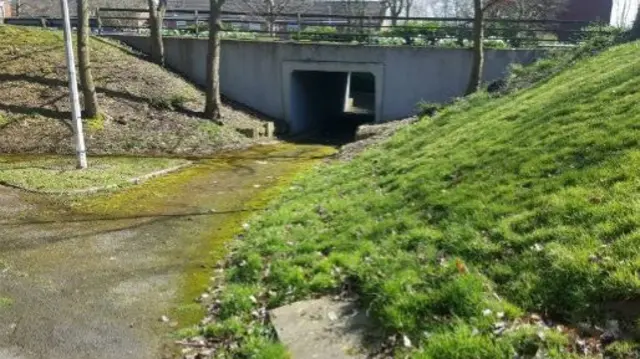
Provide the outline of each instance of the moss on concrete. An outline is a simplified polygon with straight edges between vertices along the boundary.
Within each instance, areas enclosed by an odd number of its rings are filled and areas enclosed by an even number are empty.
[[[259,146],[238,152],[225,153],[216,158],[198,160],[194,165],[179,172],[158,178],[143,185],[130,187],[118,192],[68,200],[67,204],[74,216],[117,217],[154,216],[171,215],[175,209],[171,204],[180,203],[193,203],[197,206],[203,207],[200,212],[192,213],[190,225],[184,228],[184,237],[196,235],[197,239],[187,242],[183,258],[186,265],[180,282],[175,308],[168,314],[172,321],[176,321],[181,328],[195,324],[203,317],[205,308],[195,301],[208,287],[215,263],[226,255],[225,245],[241,230],[243,222],[270,202],[301,172],[313,166],[323,159],[335,153],[335,148],[323,146],[278,144]],[[266,186],[257,188],[250,184],[243,184],[240,189],[219,194],[216,198],[216,203],[225,203],[226,207],[218,213],[211,212],[206,203],[199,202],[200,193],[191,189],[207,183],[218,173],[223,175],[214,183],[222,187],[226,184],[243,183],[243,172],[233,172],[266,161],[278,162],[271,171],[274,179]],[[216,221],[209,220],[208,214],[224,217]]]

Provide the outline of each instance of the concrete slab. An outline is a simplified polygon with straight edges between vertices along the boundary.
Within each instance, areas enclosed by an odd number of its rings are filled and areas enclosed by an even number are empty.
[[[293,359],[329,358],[334,359],[344,359],[367,358],[367,350],[364,343],[372,328],[371,323],[364,311],[358,309],[354,302],[336,301],[326,298],[298,302],[275,309],[270,312],[270,317],[279,338],[287,347]]]

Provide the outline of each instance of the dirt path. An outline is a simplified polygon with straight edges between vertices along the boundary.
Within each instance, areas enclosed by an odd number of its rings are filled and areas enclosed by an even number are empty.
[[[201,161],[193,168],[114,194],[72,200],[33,196],[0,187],[0,359],[157,358],[167,355],[168,333],[197,319],[201,309],[193,300],[206,287],[215,259],[224,254],[224,244],[252,212],[245,210],[262,206],[270,195],[270,190],[327,154],[327,148],[283,145],[276,147],[255,149],[216,160]],[[162,323],[158,318],[168,315],[171,323]]]

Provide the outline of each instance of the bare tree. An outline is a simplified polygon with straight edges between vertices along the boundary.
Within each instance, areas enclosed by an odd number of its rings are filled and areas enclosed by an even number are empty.
[[[640,3],[638,6],[638,11],[637,11],[635,20],[632,28],[630,32],[631,37],[633,40],[640,39]]]
[[[487,10],[485,17],[496,19],[501,18],[534,20],[535,19],[554,19],[567,7],[569,0],[510,0],[499,2]],[[434,6],[434,16],[445,17],[455,17],[466,18],[474,16],[474,7],[473,0],[438,0]]]
[[[89,0],[77,0],[78,27],[77,28],[77,45],[80,81],[83,93],[85,113],[85,117],[93,118],[97,117],[99,113],[99,108],[95,86],[93,79],[91,68],[89,48],[89,34],[90,30],[89,25]]]
[[[487,17],[496,18],[523,19],[531,20],[542,19],[555,19],[561,12],[565,10],[568,4],[569,0],[511,0],[507,1],[502,1],[497,3],[487,11]]]
[[[149,22],[151,37],[151,58],[153,62],[161,66],[164,66],[164,49],[162,33],[164,18],[167,6],[167,0],[148,0],[149,12]]]
[[[263,18],[266,23],[269,34],[273,35],[275,32],[275,25],[276,21],[282,14],[303,13],[307,12],[313,5],[313,1],[309,0],[243,0],[244,7],[237,10],[244,11],[249,11],[254,16]]]
[[[392,18],[391,20],[391,24],[396,27],[397,23],[397,22],[401,15],[405,6],[405,0],[384,0],[383,3],[386,3],[382,6],[388,9]]]
[[[221,14],[223,4],[225,0],[210,0],[209,33],[207,63],[207,78],[206,103],[204,113],[205,117],[216,122],[220,120],[221,116],[221,99],[219,74],[221,50],[220,37],[220,33],[222,29]]]
[[[484,66],[484,32],[486,12],[498,3],[505,0],[490,0],[486,1],[480,0],[474,0],[473,42],[473,56],[470,79],[467,87],[466,94],[469,95],[480,90]]]
[[[411,11],[413,6],[414,0],[405,0],[405,17],[408,18],[411,16]]]
[[[470,79],[466,91],[467,96],[468,95],[480,90],[484,66],[484,60],[485,18],[489,17],[496,18],[513,18],[528,19],[545,18],[551,15],[557,15],[566,4],[566,0],[473,0],[474,19],[473,22],[473,56]]]

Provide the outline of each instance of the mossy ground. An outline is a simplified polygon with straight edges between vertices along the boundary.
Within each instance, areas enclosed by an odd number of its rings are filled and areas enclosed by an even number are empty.
[[[0,310],[4,308],[9,307],[12,305],[13,305],[13,301],[11,298],[5,297],[0,296]]]
[[[254,324],[251,312],[257,305],[242,299],[251,294],[269,309],[304,298],[347,291],[359,297],[360,304],[389,336],[407,336],[414,346],[397,349],[397,355],[418,358],[504,358],[542,356],[553,358],[569,358],[583,355],[567,333],[523,326],[500,335],[494,327],[498,322],[515,323],[527,313],[538,313],[555,322],[577,327],[581,323],[603,324],[607,319],[617,319],[628,334],[640,315],[633,307],[640,299],[640,83],[639,42],[611,48],[530,89],[497,99],[481,94],[452,105],[432,120],[427,118],[398,132],[391,140],[347,164],[331,165],[304,176],[270,211],[254,218],[242,241],[237,242],[225,276],[226,286],[220,297],[224,309],[210,329],[204,328],[202,334],[218,335],[220,325],[234,328],[244,322],[245,331],[233,334],[242,346],[227,353],[229,357],[257,357],[254,344],[273,342],[272,332]],[[640,345],[634,341],[618,346],[631,355]]]
[[[141,157],[92,157],[88,159],[89,167],[84,170],[76,169],[77,162],[75,158],[70,156],[0,156],[0,184],[16,187],[30,191],[51,192],[59,192],[85,190],[93,188],[111,189],[115,187],[130,185],[130,180],[155,172],[189,164],[187,160],[177,159],[149,158]]]
[[[224,153],[217,158],[197,160],[193,165],[173,174],[161,177],[139,186],[132,186],[120,191],[102,195],[64,199],[59,197],[71,211],[68,215],[92,218],[112,218],[167,216],[176,214],[176,208],[188,206],[194,208],[193,212],[180,213],[191,217],[192,224],[181,233],[186,237],[194,238],[181,259],[185,264],[176,305],[169,316],[183,327],[196,324],[204,314],[204,307],[195,301],[210,284],[211,267],[226,254],[226,245],[242,228],[242,224],[251,216],[265,208],[297,174],[315,165],[321,160],[335,153],[335,149],[323,146],[281,144],[277,145],[256,146],[246,150]],[[257,188],[250,184],[243,185],[244,180],[243,169],[247,170],[256,165],[256,161],[263,163],[273,163],[273,169],[268,169],[270,179],[264,187]],[[213,192],[217,186],[223,189],[231,185],[239,185],[242,190],[222,191],[215,196],[215,209],[211,196],[200,196],[197,189],[202,188]],[[217,217],[215,221],[209,220],[213,214]]]

